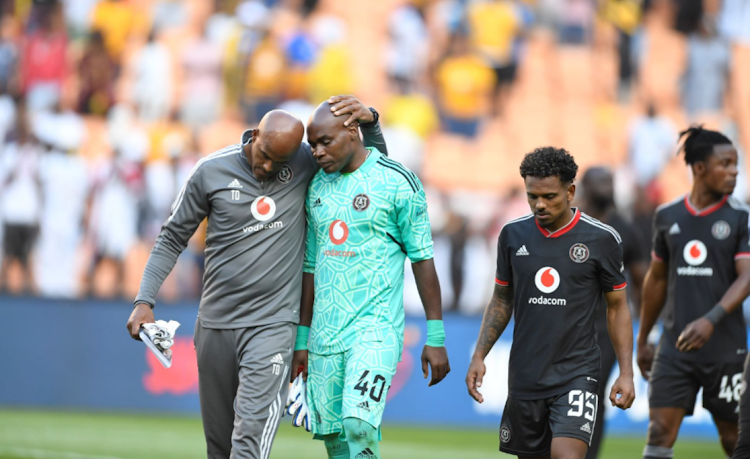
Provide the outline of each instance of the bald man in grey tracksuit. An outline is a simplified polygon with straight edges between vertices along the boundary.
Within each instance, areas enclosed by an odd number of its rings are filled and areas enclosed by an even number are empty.
[[[141,323],[155,322],[152,310],[157,292],[202,220],[207,217],[204,283],[194,338],[198,362],[200,403],[209,458],[268,459],[286,400],[294,336],[299,318],[305,234],[305,198],[309,182],[319,168],[308,144],[301,143],[304,130],[300,121],[289,114],[276,110],[265,116],[257,129],[245,131],[240,142],[205,157],[197,163],[173,205],[171,214],[163,226],[148,260],[127,328],[136,340]],[[376,115],[352,97],[337,97],[336,107],[361,122],[365,142],[381,151],[386,151]]]

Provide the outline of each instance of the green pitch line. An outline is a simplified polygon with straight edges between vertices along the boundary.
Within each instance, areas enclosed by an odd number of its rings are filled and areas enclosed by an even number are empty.
[[[194,459],[205,458],[205,443],[200,419],[188,417],[140,416],[129,414],[109,414],[0,409],[0,459]],[[409,459],[420,458],[443,459],[484,459],[489,458],[508,459],[512,457],[497,453],[497,432],[493,430],[454,430],[421,428],[385,424],[383,428],[384,442],[380,445],[383,456],[388,459]],[[313,441],[305,431],[291,427],[289,418],[285,416],[271,455],[272,459],[311,459],[326,458],[322,442]],[[641,457],[644,440],[639,438],[615,438],[607,440],[601,458],[606,459],[636,459]],[[683,459],[699,459],[724,457],[717,442],[678,441],[674,456]]]

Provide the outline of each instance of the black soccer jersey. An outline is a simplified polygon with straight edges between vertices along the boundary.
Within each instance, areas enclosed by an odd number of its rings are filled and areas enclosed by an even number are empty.
[[[507,223],[501,231],[498,244],[496,282],[501,285],[511,285],[513,289],[513,312],[515,323],[509,370],[509,397],[528,400],[545,398],[566,392],[580,382],[598,379],[600,355],[595,330],[595,311],[605,301],[604,292],[626,288],[623,272],[621,238],[614,229],[575,209],[574,218],[565,226],[552,233],[539,226],[531,214]]]
[[[696,210],[686,196],[674,202],[660,206],[654,218],[654,232],[652,258],[669,264],[668,285],[664,329],[659,350],[681,358],[700,361],[742,361],[746,352],[746,331],[741,307],[737,309],[718,324],[712,336],[702,349],[688,353],[680,353],[675,347],[677,339],[687,325],[705,314],[716,305],[737,277],[734,259],[750,257],[750,248],[748,244],[748,209],[733,198],[727,196],[719,202],[703,210]]]

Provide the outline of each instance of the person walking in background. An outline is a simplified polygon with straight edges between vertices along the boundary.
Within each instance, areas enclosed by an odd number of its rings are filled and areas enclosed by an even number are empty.
[[[649,244],[642,241],[634,227],[620,215],[615,206],[614,191],[614,182],[612,174],[606,167],[592,167],[585,172],[581,182],[583,191],[580,209],[590,216],[615,229],[622,239],[623,261],[626,276],[631,287],[628,291],[633,316],[638,316],[640,311],[640,298],[642,282],[648,267],[648,263],[642,246]],[[594,459],[598,458],[605,426],[605,405],[607,384],[612,370],[616,362],[616,354],[607,327],[607,308],[599,307],[596,312],[597,343],[601,354],[599,380],[599,403],[596,415],[596,426],[591,443],[586,455],[586,459]]]

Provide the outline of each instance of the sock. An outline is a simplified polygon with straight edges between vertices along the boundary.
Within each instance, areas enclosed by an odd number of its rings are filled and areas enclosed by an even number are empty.
[[[646,445],[644,449],[643,455],[643,459],[669,459],[673,458],[673,449],[671,448],[655,446],[650,445]]]
[[[335,434],[325,435],[323,438],[329,459],[349,459],[350,455],[349,449],[346,441],[342,440],[339,433],[333,433]]]
[[[378,435],[378,429],[366,422],[356,418],[344,418],[343,425],[350,453],[350,459],[381,459],[379,448]]]

